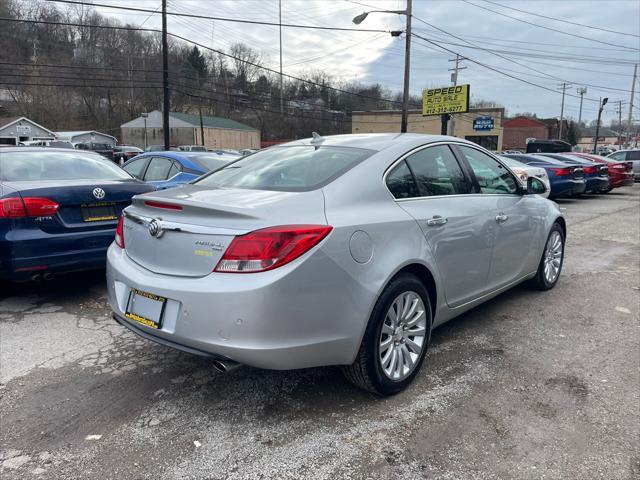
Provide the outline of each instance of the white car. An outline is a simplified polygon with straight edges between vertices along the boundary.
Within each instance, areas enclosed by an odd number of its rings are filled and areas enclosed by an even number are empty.
[[[501,155],[499,156],[505,162],[525,185],[529,176],[539,179],[545,186],[546,191],[541,195],[545,198],[548,198],[551,190],[550,183],[546,170],[542,168],[532,166],[525,164],[507,156]]]

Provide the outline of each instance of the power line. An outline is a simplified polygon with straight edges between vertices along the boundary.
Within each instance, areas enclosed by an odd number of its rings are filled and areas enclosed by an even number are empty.
[[[623,45],[611,43],[572,33],[541,25],[508,15],[481,5],[476,4],[468,0],[462,0],[463,2],[473,6],[513,20],[533,26],[565,35],[583,39],[586,40],[611,46],[624,48],[629,50],[638,51],[639,49],[634,48]]]
[[[101,28],[114,30],[139,31],[157,33],[162,33],[157,29],[107,25],[93,25],[65,22],[38,20],[14,19],[12,18],[0,17],[0,21],[31,23],[54,25],[71,26],[82,28]],[[177,34],[168,32],[168,35],[204,49],[241,62],[266,71],[279,75],[278,71],[244,59],[240,58],[217,49],[212,48]],[[325,85],[288,74],[283,73],[284,77],[314,86],[325,88],[345,94],[379,101],[383,101],[396,104],[400,104],[403,102],[384,98],[374,97],[338,88]]]
[[[281,23],[252,20],[237,19],[175,12],[167,12],[166,14],[171,16],[193,18],[230,22],[247,24],[273,26],[280,26]],[[45,0],[51,2],[69,4],[81,5],[89,7],[97,7],[149,13],[155,13],[155,10],[133,7],[129,7],[99,3],[89,3],[79,0]],[[390,31],[371,29],[363,29],[339,27],[328,27],[315,25],[287,24],[283,23],[281,27],[310,29],[336,31],[370,32],[373,33],[390,33]]]
[[[552,92],[558,94],[559,92],[553,89],[521,78],[507,73],[502,71],[497,68],[488,65],[463,55],[466,60],[481,66],[485,68],[505,76],[529,85]],[[439,44],[417,34],[413,33],[412,35],[437,47],[452,54],[456,54],[460,55],[460,53],[447,48],[440,45]],[[599,100],[591,99],[586,99],[588,100],[597,102]],[[572,96],[578,98],[574,95],[567,94],[567,96]]]
[[[498,3],[490,0],[484,0],[485,3],[489,3],[503,8],[538,17],[556,21],[573,25],[591,29],[598,30],[610,33],[640,38],[640,35],[617,31],[589,25],[579,23],[535,13],[533,12],[526,11],[509,6]]]
[[[482,47],[464,38],[450,33],[425,22],[428,25],[432,26],[439,31],[473,46],[474,47],[453,43],[447,40],[437,39],[443,43],[459,46],[464,46],[468,48],[473,48],[490,52],[501,52],[513,56],[540,58],[575,61],[585,63],[612,64],[627,65],[631,65],[635,64],[635,60],[628,60],[620,58],[616,58],[586,55],[571,53],[558,55],[548,54],[548,50],[532,49],[520,47],[520,50],[507,50],[495,48]],[[426,32],[424,34],[431,34]]]

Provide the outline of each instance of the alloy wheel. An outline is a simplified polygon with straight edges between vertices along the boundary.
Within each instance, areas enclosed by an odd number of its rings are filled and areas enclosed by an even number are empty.
[[[427,318],[425,306],[421,298],[416,292],[408,291],[397,296],[387,311],[381,331],[379,341],[379,359],[382,370],[389,379],[399,381],[409,376],[416,366],[426,344],[427,334]]]
[[[553,231],[549,238],[545,249],[544,266],[544,275],[545,279],[549,284],[553,284],[556,280],[559,274],[562,261],[563,249],[563,242],[561,234],[557,231]]]

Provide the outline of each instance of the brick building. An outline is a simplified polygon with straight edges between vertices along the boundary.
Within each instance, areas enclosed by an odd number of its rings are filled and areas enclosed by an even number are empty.
[[[544,121],[533,118],[521,116],[505,120],[504,127],[503,150],[509,150],[513,149],[522,150],[526,149],[527,139],[550,139],[550,127]]]

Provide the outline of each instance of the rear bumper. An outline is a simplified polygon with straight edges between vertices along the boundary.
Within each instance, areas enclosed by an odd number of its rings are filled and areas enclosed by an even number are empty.
[[[585,192],[598,192],[607,190],[609,187],[609,176],[598,176],[596,177],[588,177],[586,181],[586,185]]]
[[[556,179],[551,182],[551,191],[550,198],[553,198],[565,196],[569,196],[585,192],[586,188],[586,181],[583,179],[579,180],[573,179]]]
[[[43,234],[38,237],[31,237],[21,236],[21,232],[9,232],[0,242],[0,279],[15,281],[22,281],[30,279],[33,275],[49,273],[56,274],[85,270],[105,268],[106,251],[114,236],[113,230],[97,232],[91,232],[80,234],[51,235]]]
[[[625,186],[629,186],[634,184],[634,178],[631,174],[622,175],[612,176],[609,177],[610,181],[609,182],[609,188],[617,188]],[[640,181],[640,173],[635,179],[635,182]]]
[[[111,246],[107,255],[107,286],[109,303],[118,322],[147,339],[188,352],[226,359],[260,368],[284,370],[329,365],[350,364],[355,356],[373,298],[371,292],[360,286],[319,249],[276,270],[250,275],[215,273],[202,277],[181,277],[156,274],[142,267],[129,258],[124,250]],[[167,298],[160,329],[151,328],[125,317],[131,287]]]

